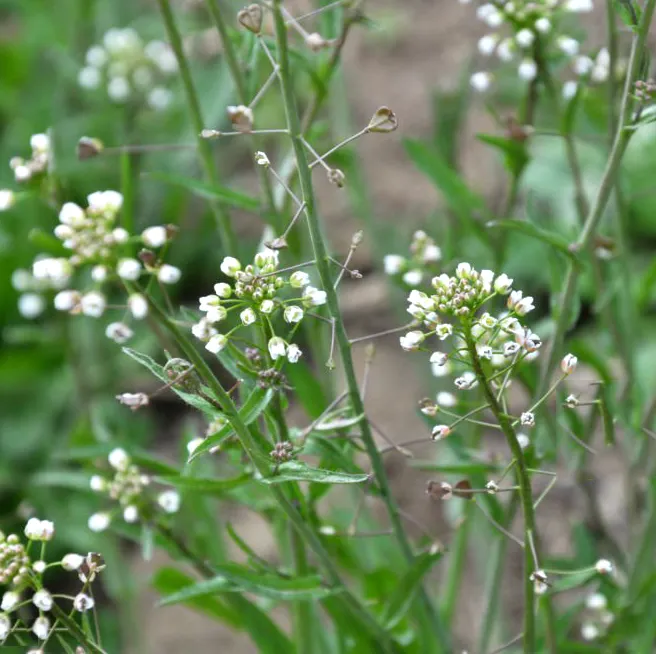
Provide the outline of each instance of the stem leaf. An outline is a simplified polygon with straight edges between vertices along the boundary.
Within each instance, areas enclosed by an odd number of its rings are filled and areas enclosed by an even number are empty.
[[[221,479],[204,477],[197,477],[174,475],[176,476],[162,476],[155,478],[158,483],[169,484],[181,489],[206,494],[223,494],[227,491],[248,482],[252,477],[248,474],[243,474],[237,476],[225,479]]]
[[[369,479],[369,475],[363,473],[357,474],[333,471],[319,468],[314,468],[303,462],[297,461],[288,461],[280,465],[273,476],[259,479],[262,483],[269,484],[277,484],[292,481],[306,481],[324,484],[342,484],[363,483]]]

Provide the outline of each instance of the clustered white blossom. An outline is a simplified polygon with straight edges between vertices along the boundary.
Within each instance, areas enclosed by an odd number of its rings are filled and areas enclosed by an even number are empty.
[[[180,496],[176,490],[165,490],[154,496],[150,493],[146,492],[151,482],[151,478],[142,472],[138,466],[134,464],[128,453],[123,448],[115,448],[108,454],[108,463],[114,472],[112,478],[107,478],[101,475],[93,475],[90,480],[90,488],[95,492],[107,495],[109,499],[118,504],[118,508],[113,508],[107,511],[98,512],[91,515],[88,520],[88,528],[95,532],[102,532],[108,528],[117,512],[121,512],[123,520],[128,523],[135,523],[144,517],[151,518],[156,504],[165,513],[175,513],[179,510],[180,502]]]
[[[255,256],[253,263],[242,269],[242,263],[234,257],[226,256],[220,266],[221,270],[231,281],[214,284],[214,294],[200,297],[199,308],[204,315],[192,328],[193,336],[206,343],[207,351],[217,354],[227,346],[230,336],[241,327],[256,324],[266,325],[274,335],[269,338],[267,346],[269,356],[274,361],[284,357],[293,364],[303,354],[297,345],[276,334],[273,319],[279,314],[291,329],[303,319],[307,310],[326,304],[326,292],[310,285],[310,276],[300,269],[287,276],[277,274],[279,259],[277,251],[266,248]],[[226,320],[230,313],[238,314],[239,323],[226,333],[220,333],[214,325]],[[281,298],[283,290],[290,288],[302,292],[301,297],[287,299]]]
[[[39,133],[31,135],[30,144],[32,151],[31,157],[26,160],[17,156],[11,158],[9,164],[14,174],[16,182],[21,183],[27,182],[40,175],[47,172],[52,155],[50,137],[45,133]],[[5,204],[13,204],[13,197],[6,195],[4,201]],[[4,190],[3,193],[11,193]]]
[[[73,613],[83,613],[94,608],[95,603],[89,588],[97,573],[104,568],[102,557],[94,552],[85,556],[73,553],[67,554],[59,561],[48,563],[45,559],[47,543],[54,538],[55,528],[53,522],[30,517],[24,529],[26,545],[17,534],[6,535],[0,531],[0,586],[6,586],[0,601],[0,644],[5,643],[12,633],[22,638],[19,642],[23,643],[26,634],[31,633],[40,641],[48,641],[55,623],[47,614],[64,599],[72,605]],[[60,567],[67,572],[76,571],[83,585],[79,592],[73,597],[54,595],[44,586],[44,572],[53,567]],[[25,621],[23,608],[33,605],[38,611],[38,616],[28,625]],[[31,543],[41,543],[38,560],[33,560],[29,553]],[[70,607],[61,607],[66,613],[70,613]]]
[[[485,57],[497,56],[500,61],[505,63],[514,62],[520,79],[530,82],[538,76],[538,64],[535,57],[536,45],[539,44],[542,59],[565,58],[577,78],[599,83],[606,81],[609,75],[610,58],[607,49],[600,50],[594,59],[580,52],[580,43],[574,38],[563,33],[560,26],[568,14],[586,13],[593,10],[592,0],[541,0],[537,2],[525,0],[498,0],[481,4],[476,11],[476,17],[493,30],[478,41],[478,51]],[[471,77],[471,86],[477,91],[486,92],[493,83],[494,75],[487,71],[477,71]],[[577,81],[569,80],[563,85],[563,96],[570,97],[576,93]]]
[[[614,622],[614,614],[608,608],[608,600],[606,596],[598,591],[587,596],[585,600],[585,608],[584,619],[581,625],[581,637],[586,641],[596,640],[604,635],[607,629]]]
[[[418,230],[414,234],[410,246],[410,256],[408,257],[397,254],[389,254],[384,257],[384,267],[385,273],[391,276],[400,275],[404,283],[413,287],[420,284],[430,266],[438,263],[442,257],[441,249],[436,245],[435,241],[422,230]]]
[[[59,222],[53,233],[72,254],[66,257],[38,256],[33,263],[31,272],[17,269],[12,278],[13,285],[20,292],[19,309],[26,318],[34,318],[44,310],[46,304],[40,294],[50,289],[58,291],[54,297],[53,303],[56,310],[98,318],[104,315],[109,303],[104,287],[113,282],[135,282],[143,276],[154,276],[161,284],[174,284],[180,279],[181,273],[178,268],[163,262],[151,251],[163,247],[174,234],[171,228],[159,225],[146,228],[139,236],[133,236],[125,229],[117,224],[117,217],[123,203],[123,196],[118,192],[110,190],[92,193],[88,197],[86,210],[72,202],[64,203],[59,214]],[[143,295],[135,292],[128,295],[124,314],[138,320],[145,318],[148,312],[148,303]],[[123,319],[107,324],[106,336],[119,344],[132,338],[133,332]],[[70,284],[76,271],[86,267],[90,269],[91,287],[83,290],[72,288]],[[149,249],[149,256],[140,260],[131,256],[132,246],[136,241]]]
[[[172,93],[165,84],[167,79],[176,74],[178,70],[176,57],[168,45],[161,41],[155,40],[145,43],[133,28],[112,28],[105,33],[102,44],[93,45],[87,52],[85,66],[79,71],[78,82],[81,87],[92,90],[104,88],[110,100],[118,104],[123,104],[133,100],[146,102],[149,107],[157,111],[166,109],[171,103]]]

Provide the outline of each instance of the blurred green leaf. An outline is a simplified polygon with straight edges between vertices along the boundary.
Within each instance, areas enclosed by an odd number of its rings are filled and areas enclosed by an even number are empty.
[[[179,186],[184,188],[196,195],[206,199],[219,201],[235,208],[253,212],[257,212],[261,209],[259,200],[248,195],[222,186],[215,185],[192,178],[188,178],[173,174],[162,172],[149,172],[144,174],[146,179],[163,182],[167,184]]]
[[[508,171],[514,176],[519,176],[529,160],[525,143],[515,140],[493,135],[481,134],[476,134],[477,138],[482,142],[487,144],[500,151],[504,156],[505,165]]]
[[[328,403],[325,398],[325,394],[316,374],[312,371],[308,364],[302,361],[298,361],[297,363],[287,368],[285,372],[290,384],[294,389],[295,395],[305,410],[310,419],[316,419],[322,412]]]
[[[299,461],[288,461],[280,465],[276,473],[269,477],[260,478],[256,477],[261,482],[267,484],[275,484],[293,481],[306,481],[324,484],[344,484],[361,483],[369,480],[369,475],[365,474],[355,474],[333,471],[311,467],[304,463]]]
[[[563,592],[584,586],[596,576],[596,572],[594,569],[580,572],[573,572],[573,573],[558,577],[552,584],[551,589],[552,592]]]
[[[62,242],[57,238],[51,234],[49,234],[39,228],[32,228],[29,233],[29,239],[32,244],[39,248],[39,250],[45,253],[60,257],[68,256],[70,253],[63,246]]]
[[[600,406],[600,410],[604,435],[605,445],[610,446],[615,445],[615,429],[613,417],[609,405],[608,389],[605,383],[600,383],[598,386],[598,395]]]
[[[181,489],[207,494],[215,494],[222,495],[227,491],[246,483],[252,479],[251,475],[247,474],[243,474],[235,477],[224,479],[218,479],[201,477],[183,476],[178,475],[174,476],[161,476],[156,478],[156,481],[163,484],[169,484]]]

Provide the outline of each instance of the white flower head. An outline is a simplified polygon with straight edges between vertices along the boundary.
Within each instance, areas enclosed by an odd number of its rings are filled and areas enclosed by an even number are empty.
[[[131,90],[130,85],[127,79],[119,76],[111,78],[107,87],[107,94],[111,100],[117,103],[125,102],[131,96]]]
[[[563,373],[567,375],[571,374],[576,369],[578,362],[578,358],[569,352],[561,361],[561,365],[560,366]]]
[[[295,363],[299,360],[302,355],[302,351],[300,349],[297,345],[292,343],[287,348],[287,354],[286,352],[287,360],[291,363]]]
[[[517,435],[517,441],[520,446],[520,447],[523,450],[530,446],[530,440],[529,438],[526,434],[520,433],[518,434]]]
[[[535,424],[535,417],[534,413],[526,411],[522,413],[520,417],[520,425],[528,427],[533,427]]]
[[[157,503],[165,512],[170,514],[177,513],[180,507],[181,500],[180,495],[177,491],[172,489],[160,493],[157,498]]]
[[[389,254],[385,256],[383,262],[384,270],[387,275],[396,275],[402,271],[406,264],[406,260],[403,256],[395,254]]]
[[[133,505],[127,505],[123,510],[123,518],[126,523],[132,524],[137,522],[139,518],[139,513],[137,507]]]
[[[224,299],[230,298],[232,291],[232,287],[228,284],[224,282],[214,284],[214,290],[217,296]]]
[[[599,559],[595,564],[595,569],[598,574],[603,575],[607,575],[612,573],[614,568],[613,569],[613,565],[610,560],[604,559]]]
[[[453,326],[449,323],[442,323],[437,326],[435,331],[436,335],[439,339],[439,340],[443,341],[450,336],[453,332]]]
[[[591,622],[583,622],[581,626],[581,637],[586,641],[591,641],[595,640],[599,637],[600,633],[598,626]]]
[[[404,350],[409,351],[417,350],[425,338],[425,334],[420,331],[412,331],[400,337],[399,341],[401,346]]]
[[[113,239],[115,243],[120,244],[124,244],[129,240],[130,236],[129,232],[125,229],[121,227],[116,227],[118,228],[113,229],[111,233]]]
[[[141,237],[143,242],[147,247],[154,248],[158,248],[164,245],[168,238],[167,229],[163,226],[152,226],[147,228],[142,232]]]
[[[447,425],[437,425],[432,428],[431,433],[432,440],[437,441],[441,440],[445,438],[451,434],[451,428]]]
[[[126,471],[130,465],[131,461],[129,454],[122,448],[115,448],[108,454],[108,461],[111,467],[120,472]]]
[[[105,531],[109,527],[111,520],[109,514],[103,512],[99,512],[91,515],[88,520],[88,528],[92,531],[97,533]]]
[[[274,311],[275,307],[275,303],[269,299],[265,299],[267,300],[262,301],[259,307],[259,312],[266,314],[270,314]]]
[[[474,373],[470,371],[466,371],[463,375],[455,379],[454,382],[455,385],[458,390],[470,390],[474,388],[479,384]]]
[[[159,281],[165,284],[174,284],[178,282],[181,277],[181,273],[180,269],[174,266],[167,264],[163,264],[159,269],[157,275]]]
[[[592,59],[587,56],[582,55],[575,58],[573,64],[573,69],[575,73],[580,76],[584,76],[589,74],[594,67],[594,63]]]
[[[470,84],[473,89],[478,92],[482,93],[488,91],[492,83],[492,77],[491,73],[484,71],[479,71],[472,74],[470,78]]]
[[[48,618],[44,616],[39,616],[34,622],[32,626],[32,631],[38,639],[42,640],[46,640],[48,638],[50,631],[50,622]]]
[[[548,18],[544,17],[539,17],[535,22],[534,26],[537,31],[543,34],[548,33],[551,29],[551,23]]]
[[[41,560],[36,560],[32,565],[32,569],[38,574],[43,574],[47,568],[47,564],[45,561]]]
[[[498,492],[499,488],[498,484],[493,480],[491,480],[487,482],[485,487],[488,493],[489,494],[494,495]]]
[[[533,43],[535,39],[535,34],[530,30],[525,28],[518,31],[515,37],[516,42],[520,47],[525,48],[529,48]]]
[[[516,51],[515,43],[512,38],[506,38],[501,41],[498,46],[496,53],[500,60],[504,62],[508,62],[512,61],[515,55]]]
[[[557,39],[557,44],[560,50],[567,55],[573,57],[577,55],[579,51],[579,42],[575,39],[571,37],[565,36],[559,36]]]
[[[573,13],[584,13],[591,12],[593,8],[592,0],[566,0],[563,6],[565,10],[569,11]]]
[[[447,408],[453,407],[457,404],[457,400],[456,396],[449,392],[445,391],[437,392],[436,399],[437,405]]]
[[[481,344],[476,347],[478,356],[482,359],[488,360],[492,360],[493,354],[493,350],[491,346]]]
[[[587,596],[585,603],[587,608],[594,611],[600,611],[606,609],[608,602],[606,596],[601,593],[594,593]]]
[[[205,347],[208,351],[212,353],[217,354],[223,350],[227,346],[228,342],[228,337],[223,334],[216,333],[210,337]]]
[[[270,161],[268,157],[265,152],[261,151],[257,151],[255,154],[255,160],[256,164],[261,166],[265,166],[265,167],[270,165]]]
[[[133,330],[127,325],[121,322],[113,322],[106,327],[105,334],[107,338],[121,345],[131,339],[134,334]]]
[[[11,621],[8,615],[0,612],[0,645],[5,641],[12,629]]]
[[[512,287],[513,279],[508,277],[505,273],[501,273],[494,281],[494,285],[493,286],[495,291],[500,294],[506,294],[510,293]]]
[[[304,313],[301,307],[294,305],[290,305],[285,307],[284,314],[284,320],[290,324],[294,324],[300,322],[303,318]]]
[[[208,341],[214,336],[218,333],[207,318],[202,318],[199,322],[193,325],[191,329],[192,334],[198,339],[204,342]]]
[[[75,596],[73,603],[73,608],[77,611],[82,613],[87,611],[93,608],[95,604],[94,599],[90,596],[84,593],[80,593]]]
[[[409,286],[418,286],[421,282],[423,278],[423,274],[422,271],[415,269],[407,271],[403,274],[402,278],[403,282]]]
[[[424,248],[421,256],[423,263],[435,263],[441,260],[442,256],[442,251],[438,246],[433,243],[428,243]]]
[[[569,100],[573,98],[576,94],[578,90],[578,83],[573,80],[568,80],[563,84],[562,91],[562,95],[565,100]]]
[[[19,604],[21,599],[19,593],[12,591],[7,591],[2,595],[2,600],[0,604],[0,610],[4,612],[10,613]],[[2,639],[0,636],[0,642]]]
[[[257,316],[255,312],[252,308],[249,307],[245,309],[240,313],[240,319],[243,325],[246,326],[253,324],[257,320]]]
[[[87,316],[97,318],[103,315],[106,305],[106,300],[104,295],[97,291],[90,291],[82,296],[80,299],[80,308],[83,314]]]
[[[268,347],[269,353],[272,359],[276,360],[280,357],[285,357],[287,349],[287,345],[283,339],[279,337],[275,336],[268,341]]]
[[[525,81],[531,81],[535,79],[538,71],[537,64],[533,59],[524,59],[520,64],[518,68],[518,74],[521,79]]]
[[[147,103],[150,108],[156,111],[164,111],[171,103],[173,99],[173,92],[169,89],[162,86],[156,86],[149,91],[147,97]]]
[[[32,599],[32,603],[39,609],[43,611],[50,611],[53,605],[53,600],[52,596],[48,590],[44,589],[40,589],[34,593]]]
[[[236,273],[241,270],[241,263],[237,259],[233,257],[227,256],[223,260],[220,266],[221,271],[228,277],[235,277]]]
[[[448,360],[448,355],[441,352],[437,351],[432,353],[429,360],[432,365],[439,367],[444,367]]]
[[[84,561],[84,557],[78,554],[73,553],[69,553],[62,558],[61,563],[63,569],[67,571],[73,571],[78,570]]]
[[[530,575],[530,579],[534,584],[535,593],[539,595],[546,593],[548,589],[548,578],[546,572],[540,569],[535,571]]]
[[[496,47],[499,40],[498,35],[494,34],[489,34],[480,38],[477,45],[479,51],[482,55],[487,56],[492,55]]]
[[[92,90],[96,89],[100,86],[102,78],[99,69],[89,66],[81,68],[77,78],[79,86],[85,89]]]
[[[289,277],[290,285],[294,288],[303,288],[307,286],[310,282],[310,278],[307,272],[301,271],[296,271]]]
[[[142,294],[134,293],[129,296],[128,301],[128,308],[132,316],[137,320],[144,319],[148,314],[149,309],[147,300]]]
[[[41,542],[49,541],[53,538],[55,531],[54,523],[47,520],[41,520],[37,518],[30,518],[25,526],[24,533],[29,540],[36,541],[43,541]]]
[[[89,482],[90,487],[92,491],[99,492],[103,492],[107,489],[108,485],[107,481],[102,476],[98,475],[92,475]]]
[[[14,204],[15,202],[15,195],[12,190],[4,189],[0,189],[0,212],[9,210]]]
[[[21,316],[27,319],[34,319],[43,313],[46,307],[46,303],[42,296],[36,293],[27,293],[21,295],[18,300],[18,310]]]
[[[320,306],[326,303],[327,299],[327,295],[326,291],[320,290],[312,286],[307,286],[304,291],[303,297],[303,301],[306,306]]]

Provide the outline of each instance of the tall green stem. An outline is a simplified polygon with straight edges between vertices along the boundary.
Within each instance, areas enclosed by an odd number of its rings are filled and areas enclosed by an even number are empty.
[[[185,54],[181,35],[176,25],[170,4],[170,0],[157,0],[163,19],[168,38],[177,60],[196,139],[198,150],[207,180],[214,184],[219,184],[219,176],[209,143],[201,137],[201,133],[205,126],[202,115],[200,103],[192,77],[189,65]],[[221,244],[226,252],[237,255],[238,251],[236,238],[231,225],[230,215],[226,207],[218,201],[214,200],[209,203],[216,222],[221,240]]]
[[[337,348],[340,354],[351,404],[356,415],[365,414],[365,409],[360,393],[349,341],[341,314],[337,293],[334,288],[329,259],[316,206],[313,187],[305,149],[302,140],[302,129],[295,99],[289,60],[286,24],[280,8],[280,0],[275,0],[273,7],[282,92],[288,127],[295,155],[310,236],[317,268],[323,288],[327,295],[327,306],[334,323]],[[411,546],[404,529],[398,507],[393,497],[386,473],[368,421],[361,420],[362,436],[382,498],[387,508],[395,536],[406,559],[410,565],[414,558]],[[435,651],[435,642],[427,639],[428,633],[432,633],[443,651],[450,651],[449,636],[423,588],[419,594],[420,602],[418,616],[424,636],[424,651]]]
[[[489,384],[477,352],[475,340],[471,333],[470,326],[465,326],[465,338],[475,375],[489,405],[506,438],[507,443],[516,462],[515,468],[516,478],[524,519],[525,544],[524,551],[524,592],[525,598],[523,628],[523,641],[525,654],[535,654],[535,596],[534,585],[530,578],[531,573],[536,569],[537,562],[533,560],[533,555],[530,543],[532,538],[537,552],[539,550],[538,537],[536,528],[531,485],[524,454],[510,420],[504,412],[497,399],[496,395]]]
[[[624,90],[613,144],[605,170],[596,196],[592,204],[576,245],[577,250],[585,252],[589,250],[614,186],[621,161],[631,136],[631,130],[626,130],[631,104],[631,94],[640,69],[640,65],[654,11],[656,0],[647,0],[640,24],[633,39]],[[538,388],[537,397],[541,396],[548,387],[551,374],[555,368],[570,318],[571,311],[575,296],[580,270],[575,264],[569,263],[562,295],[559,302],[560,310],[551,342],[547,353]]]

